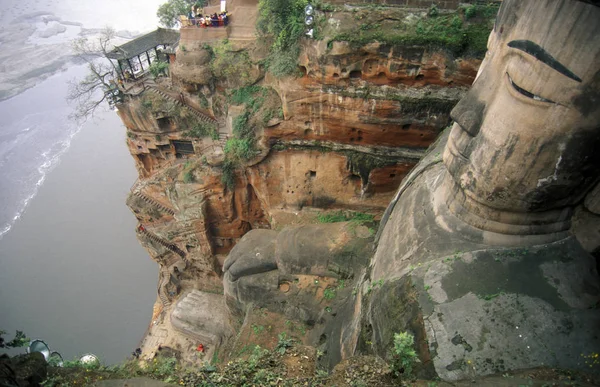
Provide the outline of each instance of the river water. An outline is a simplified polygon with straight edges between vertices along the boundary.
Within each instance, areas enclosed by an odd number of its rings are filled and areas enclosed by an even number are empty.
[[[114,111],[103,110],[82,126],[68,120],[71,109],[65,101],[68,80],[83,77],[86,69],[71,62],[70,41],[77,36],[93,36],[94,30],[110,24],[124,36],[155,29],[158,0],[125,2],[110,0],[100,3],[87,0],[66,0],[32,1],[2,0],[0,6],[0,74],[0,98],[13,97],[0,102],[0,241],[0,329],[7,330],[10,338],[15,329],[23,330],[30,337],[43,339],[68,360],[87,352],[93,352],[110,364],[124,360],[136,347],[150,321],[153,303],[156,297],[157,268],[135,238],[135,219],[124,204],[127,193],[137,176],[132,159],[125,146],[125,129]]]

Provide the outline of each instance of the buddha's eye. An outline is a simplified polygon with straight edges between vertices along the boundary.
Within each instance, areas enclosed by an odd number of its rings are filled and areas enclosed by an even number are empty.
[[[554,103],[555,102],[534,94],[522,88],[515,83],[512,79],[508,73],[507,72],[507,76],[510,83],[513,88],[518,92],[528,98],[535,99],[533,100],[550,103]]]

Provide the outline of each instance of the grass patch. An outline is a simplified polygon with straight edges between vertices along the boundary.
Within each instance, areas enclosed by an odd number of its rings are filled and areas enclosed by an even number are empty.
[[[371,10],[358,12],[354,18],[359,28],[337,34],[328,41],[329,47],[333,41],[346,41],[355,46],[361,46],[374,41],[391,45],[414,46],[422,46],[447,49],[457,56],[469,55],[481,57],[485,54],[487,39],[493,26],[494,18],[498,10],[497,6],[477,5],[459,9],[458,11],[449,13],[434,12],[430,11],[426,16],[415,19],[405,18],[391,22],[384,11]]]
[[[350,221],[355,222],[360,224],[374,221],[374,215],[359,212],[349,213],[338,211],[323,214],[322,212],[317,216],[317,220],[321,223],[332,223]]]
[[[208,123],[201,121],[196,121],[191,127],[188,131],[184,132],[184,136],[192,138],[198,138],[209,137],[214,140],[218,140],[219,137],[217,127],[214,123]]]

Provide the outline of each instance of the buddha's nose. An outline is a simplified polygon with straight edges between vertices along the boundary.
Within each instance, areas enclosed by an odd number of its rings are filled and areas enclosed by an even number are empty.
[[[462,129],[467,132],[470,136],[475,137],[479,132],[483,118],[485,107],[485,103],[479,100],[478,95],[475,89],[471,89],[466,96],[461,99],[451,112],[451,117],[455,122],[459,124]]]

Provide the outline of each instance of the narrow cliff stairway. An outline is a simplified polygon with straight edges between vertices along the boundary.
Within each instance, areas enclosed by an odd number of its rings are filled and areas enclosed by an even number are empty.
[[[155,200],[145,195],[139,191],[134,191],[133,194],[134,195],[142,200],[148,204],[156,208],[162,212],[168,214],[172,216],[175,214],[174,210],[167,207],[161,204]]]
[[[169,281],[169,271],[163,267],[159,272],[158,295],[164,307],[167,307],[171,305],[166,289],[166,287]]]
[[[187,263],[189,262],[186,257],[186,253],[174,244],[164,239],[163,239],[147,230],[143,225],[139,225],[137,229],[141,233],[147,237],[151,240],[161,245],[177,254]]]
[[[172,101],[178,105],[186,108],[195,116],[200,120],[204,122],[214,124],[218,124],[217,120],[199,111],[187,104],[182,102],[181,100],[166,92],[160,89],[155,83],[151,82],[147,82],[146,85],[149,91],[154,93],[164,98],[168,99]]]

